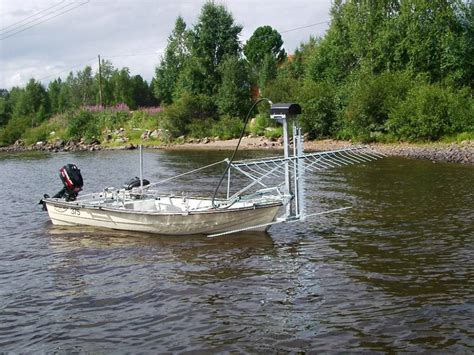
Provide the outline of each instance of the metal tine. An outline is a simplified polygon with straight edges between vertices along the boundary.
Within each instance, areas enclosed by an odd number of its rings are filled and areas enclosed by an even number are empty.
[[[345,152],[348,159],[353,159],[359,163],[369,162],[371,160],[363,156],[363,154],[360,150],[360,148],[357,148],[353,150],[349,150]]]
[[[366,147],[359,147],[357,151],[360,157],[365,157],[365,159],[369,159],[366,161],[372,161],[385,156],[381,155],[380,155],[371,150],[370,148]]]
[[[359,159],[359,161],[365,162],[369,162],[373,160],[374,159],[370,159],[366,157],[365,157],[363,152],[359,152],[359,150],[357,153],[350,151],[348,151],[347,154],[351,156],[355,159]]]
[[[284,162],[279,161],[281,162],[279,164],[275,161],[271,161],[271,163],[275,165],[275,167],[280,169],[281,172],[283,167],[284,166]],[[284,172],[281,173],[284,174]]]
[[[255,170],[255,169],[249,167],[249,166],[245,167],[247,168],[249,172],[253,172],[255,175],[260,176],[260,178],[263,176],[265,176],[265,173],[261,174],[263,173]],[[255,165],[253,166],[257,166],[259,165]]]
[[[275,175],[278,177],[279,177],[285,174],[284,173],[281,169],[278,171],[276,172],[280,173]],[[271,166],[266,163],[268,162],[263,162],[263,163],[267,168],[272,169],[272,167]]]
[[[334,165],[341,167],[339,166],[344,166],[342,165],[341,164],[336,162],[336,159],[334,159],[334,156],[330,156],[329,158],[327,157],[322,157],[320,158],[328,160],[331,162],[329,163],[336,164]]]
[[[367,161],[373,161],[378,159],[380,158],[370,153],[370,151],[366,148],[362,150],[361,150],[359,154],[363,157],[367,159],[369,160]]]
[[[262,178],[257,178],[253,176],[248,172],[247,172],[240,167],[235,167],[236,170],[240,172],[247,177],[254,181],[255,182],[251,184],[257,183],[263,186],[263,187],[267,187],[264,183],[260,181],[261,179]]]
[[[332,156],[331,154],[331,159],[340,163],[339,167],[340,166],[344,166],[348,165],[348,162],[347,161],[342,159],[334,154]]]
[[[367,148],[367,154],[372,155],[378,158],[382,158],[387,157],[387,155],[383,153],[378,152],[370,148]]]
[[[376,156],[370,153],[370,152],[365,151],[360,154],[367,158],[371,161],[377,160],[380,158]]]
[[[233,194],[229,199],[232,199],[239,195],[248,190],[258,183],[264,186],[264,187],[268,187],[260,181],[258,180],[254,180],[254,181],[239,191]],[[272,172],[277,169],[278,166],[271,170],[266,174],[272,173]],[[236,167],[236,169],[241,170],[240,168]],[[263,178],[266,176],[262,177]]]
[[[355,163],[360,163],[365,161],[360,159],[359,159],[355,156],[352,155],[347,152],[349,151],[345,151],[340,153],[343,154],[345,158]]]
[[[312,171],[315,171],[312,169],[311,168],[317,169],[315,170],[320,171],[324,169],[324,167],[319,166],[318,168],[317,163],[317,161],[314,161],[310,163],[307,163],[306,168]]]
[[[341,165],[334,162],[330,159],[332,157],[323,157],[325,156],[321,157],[320,159],[323,163],[328,165],[333,168],[333,167],[337,167]]]
[[[264,169],[262,166],[258,165],[254,165],[255,168],[261,170],[262,172],[262,169],[264,173],[265,173],[269,172],[265,170]],[[271,173],[269,174],[275,177],[279,177],[278,175]]]
[[[315,165],[319,164],[322,168],[325,168],[325,165],[320,163],[320,157],[312,156],[310,156],[306,158],[308,159],[306,160],[310,161],[310,165]]]
[[[337,156],[337,158],[343,161],[344,161],[345,165],[350,165],[358,162],[356,161],[355,161],[344,155],[340,154],[342,152],[336,152],[334,156]]]
[[[350,151],[347,153],[356,159],[358,158],[364,161],[365,161],[369,162],[374,160],[379,159],[379,157],[372,153],[369,148],[365,147],[359,147],[361,148],[356,148],[358,149],[354,151]]]
[[[312,165],[305,164],[303,167],[303,169],[308,170],[312,172],[315,172],[323,170],[324,169],[320,169],[316,167],[312,167],[314,166]]]
[[[330,168],[334,167],[332,166],[327,163],[323,161],[321,157],[317,158],[319,159],[315,159],[315,164],[319,164],[321,166],[325,168]]]

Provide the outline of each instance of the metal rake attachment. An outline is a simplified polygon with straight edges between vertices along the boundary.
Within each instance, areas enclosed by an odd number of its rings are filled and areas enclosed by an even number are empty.
[[[305,171],[316,172],[332,168],[336,168],[354,164],[370,162],[385,157],[385,155],[377,152],[366,146],[356,146],[337,150],[311,153],[303,154],[299,156],[281,157],[238,161],[231,164],[231,167],[240,173],[254,181],[261,186],[266,187],[264,180],[274,178],[282,178],[285,174],[285,168],[288,167],[293,174],[296,170],[300,176]]]

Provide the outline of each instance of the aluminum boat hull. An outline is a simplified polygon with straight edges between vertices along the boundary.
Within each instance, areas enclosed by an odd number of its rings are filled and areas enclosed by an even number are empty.
[[[261,226],[273,222],[282,204],[277,202],[239,208],[235,208],[188,212],[137,211],[120,208],[81,205],[80,203],[66,202],[54,199],[44,199],[50,219],[54,225],[71,226],[87,225],[88,226],[165,235],[176,235],[210,234],[257,226],[249,230],[258,231],[265,231],[269,226]]]

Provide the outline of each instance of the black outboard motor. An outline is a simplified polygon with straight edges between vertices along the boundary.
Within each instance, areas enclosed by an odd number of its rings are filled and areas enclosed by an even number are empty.
[[[83,185],[83,179],[79,168],[74,164],[68,164],[59,169],[59,175],[62,182],[64,186],[53,198],[64,198],[68,201],[74,201],[77,197],[80,190],[81,192]]]
[[[74,164],[68,164],[59,169],[59,175],[62,182],[64,186],[60,191],[53,196],[53,198],[65,198],[66,201],[74,201],[77,197],[80,190],[81,192],[83,185],[83,179],[79,168]],[[38,203],[43,205],[43,210],[46,210],[46,206],[44,203],[43,199]],[[47,198],[51,198],[47,193],[42,197]]]
[[[123,188],[126,190],[130,190],[133,188],[140,187],[140,179],[139,177],[135,177],[131,179],[124,183]],[[143,179],[143,186],[149,185],[150,183],[147,179]]]

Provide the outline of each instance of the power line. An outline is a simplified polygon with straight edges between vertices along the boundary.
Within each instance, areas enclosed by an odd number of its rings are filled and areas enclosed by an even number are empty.
[[[316,23],[303,26],[290,29],[282,31],[279,32],[281,33],[285,33],[294,31],[302,29],[304,29],[316,26],[329,23],[331,21],[327,20],[325,21],[324,21]]]
[[[82,66],[96,60],[96,58],[94,57],[90,59],[81,63],[75,65],[64,70],[57,72],[53,74],[48,75],[38,79],[36,80],[40,81],[55,76],[57,76],[63,73],[68,72],[75,68]]]
[[[96,57],[95,57],[84,61],[80,63],[67,68],[61,71],[57,72],[53,74],[47,75],[36,80],[41,81],[48,78],[57,76],[66,72],[70,72],[73,68],[74,69],[78,67],[81,67],[91,62],[96,60]],[[106,58],[112,58],[129,57],[148,56],[153,55],[157,55],[156,51],[155,53],[144,53],[128,54],[114,55],[110,56],[106,56]]]
[[[88,0],[64,11],[47,18],[42,21],[34,23],[33,24],[11,34],[7,36],[1,37],[0,40],[3,40],[11,37],[17,34],[25,31],[28,29],[58,17],[73,10],[86,4],[90,2],[90,0]]]
[[[59,72],[45,76],[37,80],[40,81],[55,76],[57,76],[63,73],[68,72],[77,67],[82,66],[96,60],[95,57],[86,61],[68,68]],[[147,53],[139,53],[121,54],[111,55],[105,57],[111,59],[111,58],[134,57],[145,56],[158,55],[158,52],[149,52]],[[331,22],[328,20],[324,21],[307,25],[281,31],[278,33],[285,33],[316,26]],[[88,0],[86,3],[90,1]]]
[[[56,7],[65,2],[65,0],[62,0],[61,2],[51,6],[47,8],[33,14],[23,19],[0,29],[0,32],[2,32],[9,28],[14,27],[15,27],[25,21],[42,13],[55,7]]]
[[[41,19],[52,15],[58,11],[71,6],[72,5],[74,5],[74,3],[68,3],[54,10],[50,13],[43,14],[43,15],[26,22],[7,31],[5,31],[1,34],[4,35],[8,33],[16,31],[19,29],[20,29],[26,25],[36,22]]]

